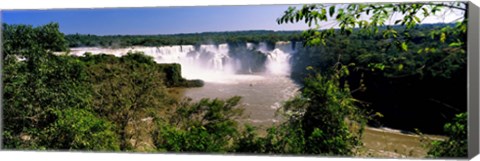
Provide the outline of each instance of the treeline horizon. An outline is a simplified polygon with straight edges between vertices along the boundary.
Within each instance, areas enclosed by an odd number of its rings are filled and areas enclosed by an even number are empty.
[[[301,42],[303,41],[302,34],[303,31],[299,30],[280,31],[270,30],[240,30],[238,31],[226,31],[210,32],[188,33],[164,34],[117,34],[107,35],[85,34],[81,34],[77,33],[64,35],[69,47],[108,47],[117,48],[135,46],[158,46],[181,45],[221,44],[224,43],[230,44],[255,43],[266,42],[264,43],[273,44],[279,41],[290,41]],[[454,26],[454,23],[430,23],[428,24],[422,24],[416,27],[420,29],[424,28]],[[392,25],[391,27],[395,29],[401,29],[401,25]],[[384,30],[388,27],[381,27],[380,30]],[[340,29],[336,29],[337,32]]]

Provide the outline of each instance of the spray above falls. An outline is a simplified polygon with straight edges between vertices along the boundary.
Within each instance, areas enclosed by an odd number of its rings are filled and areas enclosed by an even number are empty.
[[[260,43],[256,44],[252,43],[236,44],[200,45],[196,46],[190,45],[182,45],[151,47],[146,47],[138,46],[127,48],[119,48],[115,49],[105,48],[72,48],[70,53],[73,55],[82,56],[85,52],[89,52],[93,54],[111,54],[117,56],[121,56],[131,52],[142,52],[146,55],[151,56],[158,63],[177,63],[181,64],[182,70],[182,76],[187,79],[200,79],[206,82],[229,83],[244,80],[249,80],[264,79],[266,75],[287,76],[290,74],[290,57],[296,52],[291,42],[278,42],[274,44]]]

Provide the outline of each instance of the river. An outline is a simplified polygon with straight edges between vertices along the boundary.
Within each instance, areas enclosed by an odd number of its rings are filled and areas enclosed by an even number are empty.
[[[270,76],[240,75],[229,82],[217,83],[206,82],[204,87],[183,89],[184,96],[192,98],[194,100],[198,100],[202,98],[220,98],[225,99],[234,96],[242,96],[240,107],[245,108],[243,121],[256,125],[270,125],[273,123],[279,122],[282,118],[274,116],[276,111],[285,101],[293,97],[298,90],[299,87],[287,76]]]
[[[295,54],[294,45],[289,42],[276,42],[273,48],[265,43],[246,43],[242,45],[230,46],[227,44],[207,44],[198,46],[188,45],[161,46],[159,47],[147,47],[139,46],[135,47],[111,49],[109,48],[72,48],[70,54],[80,56],[87,52],[94,54],[104,53],[119,56],[125,55],[129,51],[138,51],[150,56],[158,63],[177,63],[181,64],[182,71],[182,77],[189,79],[200,79],[204,81],[205,85],[199,88],[190,88],[181,90],[184,96],[197,100],[204,98],[219,98],[224,99],[235,96],[242,96],[241,107],[245,108],[243,122],[247,122],[255,125],[270,125],[279,121],[281,118],[275,116],[276,110],[287,100],[293,97],[299,88],[289,77],[290,71],[290,57]]]
[[[266,43],[255,44],[247,43],[243,47],[231,49],[227,44],[211,45],[201,45],[197,47],[189,45],[175,46],[151,47],[134,47],[117,49],[99,48],[71,48],[71,54],[79,56],[86,52],[90,52],[94,54],[104,53],[119,56],[125,55],[129,51],[140,51],[147,55],[152,56],[155,61],[159,63],[177,63],[181,64],[182,70],[182,77],[189,79],[200,79],[205,81],[204,87],[178,89],[180,92],[180,96],[190,97],[194,100],[199,100],[203,98],[208,98],[212,99],[216,98],[225,99],[235,96],[242,96],[240,106],[245,109],[243,118],[239,122],[248,123],[265,129],[273,124],[283,121],[281,117],[275,115],[277,109],[281,107],[284,102],[294,97],[298,91],[299,87],[290,77],[290,57],[296,53],[294,46],[288,42],[277,42],[273,48],[267,48]],[[398,131],[372,128],[368,127],[362,140],[365,146],[365,148],[360,156],[389,157],[422,157],[426,155],[426,150],[422,146],[418,135],[404,134]],[[427,136],[431,138],[441,138],[443,137]],[[239,57],[238,53],[232,53],[232,51],[241,52]]]

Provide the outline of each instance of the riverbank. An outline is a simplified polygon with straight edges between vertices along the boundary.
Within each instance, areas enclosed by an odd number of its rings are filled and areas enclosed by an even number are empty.
[[[362,140],[364,146],[360,149],[358,155],[361,157],[368,157],[391,158],[424,158],[427,156],[428,148],[424,146],[423,140],[442,140],[447,138],[445,136],[431,135],[420,135],[412,133],[406,133],[399,130],[392,129],[386,128],[380,128],[366,127],[363,135]]]
[[[392,158],[425,158],[427,155],[428,149],[421,140],[442,140],[447,138],[443,136],[431,135],[420,135],[410,132],[387,128],[376,128],[366,126],[362,139],[363,147],[359,148],[357,152],[358,157]],[[193,89],[189,88],[172,88],[169,90],[171,94],[174,94],[176,98],[180,99],[185,96],[196,97],[193,99],[199,99],[199,96],[211,98],[215,98],[216,95],[225,97],[229,97],[228,95],[220,94],[218,93],[229,93],[227,91],[231,91],[235,93],[242,92],[249,98],[262,98],[258,96],[252,97],[252,95],[256,92],[248,93],[257,90],[251,90],[249,86],[234,84],[236,85],[229,85],[228,89],[223,89],[223,86],[213,86],[207,83],[205,87],[197,88]],[[276,117],[272,117],[276,108],[267,108],[258,110],[259,107],[247,107],[246,119],[238,120],[242,123],[247,123],[252,124],[257,127],[257,131],[260,136],[266,135],[266,129],[275,124],[277,124],[283,120]],[[251,105],[255,102],[250,101],[256,99],[243,99],[243,105]],[[260,90],[264,96],[268,90]],[[230,89],[236,86],[241,90],[236,90]],[[266,106],[265,101],[259,102]],[[201,88],[212,87],[209,89],[203,89]],[[258,112],[252,116],[252,112]],[[271,96],[266,97],[271,99]]]

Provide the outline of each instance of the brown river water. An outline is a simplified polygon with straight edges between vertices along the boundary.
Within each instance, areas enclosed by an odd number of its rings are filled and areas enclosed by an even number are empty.
[[[246,117],[239,121],[254,125],[264,129],[282,121],[282,117],[274,115],[278,108],[282,106],[283,102],[294,97],[298,92],[299,86],[294,83],[289,77],[285,76],[236,75],[235,77],[229,77],[230,79],[221,83],[216,83],[206,82],[204,87],[196,88],[185,88],[180,90],[183,96],[192,98],[194,100],[199,100],[203,98],[216,98],[225,99],[234,96],[242,96],[241,107],[245,108],[244,114]],[[357,156],[362,157],[399,158],[422,158],[426,156],[428,149],[422,144],[422,136],[414,134],[406,134],[394,129],[384,128],[378,128],[366,127],[362,140],[364,146],[359,150]],[[446,137],[429,135],[424,135],[423,139],[431,139],[433,140],[444,139]]]
[[[199,88],[190,88],[182,90],[185,97],[189,97],[195,100],[199,100],[203,98],[215,98],[226,99],[235,96],[241,96],[242,98],[239,106],[245,108],[243,121],[250,124],[259,126],[264,125],[270,125],[279,122],[282,118],[275,116],[275,113],[280,106],[287,100],[293,97],[298,92],[299,86],[294,83],[288,76],[266,75],[237,75],[224,82],[218,83],[206,82],[204,86]]]

